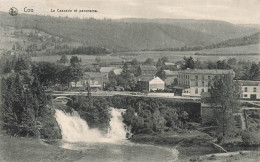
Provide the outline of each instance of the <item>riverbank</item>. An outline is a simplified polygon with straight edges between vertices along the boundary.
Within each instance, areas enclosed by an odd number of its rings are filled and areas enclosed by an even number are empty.
[[[29,162],[27,161],[36,162],[42,161],[61,162],[70,162],[75,161],[81,159],[83,156],[82,151],[64,149],[57,146],[45,144],[41,140],[32,138],[12,137],[13,136],[0,135],[0,161],[3,162]]]
[[[30,161],[34,162],[39,161],[62,162],[68,162],[84,160],[84,158],[88,157],[88,153],[81,150],[70,150],[59,147],[56,145],[49,145],[45,143],[38,139],[30,138],[26,138],[7,136],[0,135],[0,162],[26,162]],[[191,145],[189,146],[176,146],[179,153],[178,161],[210,161],[234,161],[245,162],[243,161],[252,162],[259,161],[259,153],[250,151],[235,152],[223,153],[210,153],[209,147],[205,146]],[[164,144],[165,147],[169,146],[173,147],[172,145],[168,145]],[[95,160],[99,161],[97,156]],[[183,137],[185,136],[188,138],[185,134]]]
[[[179,153],[178,157],[179,161],[210,161],[208,160],[215,161],[227,161],[225,160],[234,161],[256,161],[256,159],[259,159],[259,153],[256,151],[239,151],[224,153],[220,153],[212,146],[212,142],[216,139],[214,139],[207,134],[199,131],[189,131],[187,132],[178,133],[174,132],[170,132],[159,134],[141,134],[135,135],[130,139],[132,142],[139,143],[156,145],[168,147],[172,148],[173,146],[177,149]]]

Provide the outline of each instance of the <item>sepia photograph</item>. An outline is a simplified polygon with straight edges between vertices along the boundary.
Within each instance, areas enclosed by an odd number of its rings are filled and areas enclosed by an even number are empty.
[[[70,0],[0,0],[0,162],[201,162],[260,162],[259,152],[260,138],[260,0]]]

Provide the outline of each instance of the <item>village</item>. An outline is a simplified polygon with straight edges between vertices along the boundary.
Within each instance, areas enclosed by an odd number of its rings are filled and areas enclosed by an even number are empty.
[[[99,72],[87,72],[83,73],[82,78],[75,82],[70,82],[67,91],[81,91],[79,92],[87,91],[88,85],[93,93],[109,93],[152,96],[156,97],[167,97],[200,98],[210,92],[211,83],[216,76],[228,75],[235,79],[235,72],[231,69],[192,69],[188,68],[184,70],[181,69],[181,64],[169,62],[162,62],[159,60],[156,65],[142,65],[142,64],[133,66],[131,61],[127,62],[117,63],[104,67],[100,67],[98,63],[93,63],[93,68]],[[259,76],[253,80],[238,80],[234,79],[241,87],[241,100],[260,100],[260,80]],[[111,82],[115,81],[114,78],[122,73],[124,68],[129,75],[133,80],[134,88],[126,90],[125,87],[115,84],[111,87]]]

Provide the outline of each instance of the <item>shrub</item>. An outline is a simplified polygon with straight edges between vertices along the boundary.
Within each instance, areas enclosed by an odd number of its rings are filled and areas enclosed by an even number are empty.
[[[258,131],[254,131],[250,132],[248,131],[244,131],[241,135],[243,142],[244,145],[248,145],[250,146],[255,145],[259,145],[260,143],[258,136],[259,137]]]

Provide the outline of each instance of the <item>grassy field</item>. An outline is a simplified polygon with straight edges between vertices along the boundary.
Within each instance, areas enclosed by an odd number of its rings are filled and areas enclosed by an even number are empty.
[[[39,140],[35,139],[27,138],[22,138],[7,136],[0,135],[0,161],[3,162],[55,162],[70,162],[78,160],[83,157],[82,152],[73,150],[69,150],[61,148],[57,146],[49,145],[45,144]]]
[[[256,53],[257,52],[256,47],[256,45],[251,45],[254,46],[255,50],[251,50],[251,53],[247,53],[243,54],[243,50],[238,50],[243,47],[225,48],[225,50],[221,49],[204,50],[200,51],[147,51],[125,52],[119,52],[104,56],[99,56],[103,62],[109,63],[114,62],[120,62],[124,60],[129,61],[133,59],[137,59],[139,61],[144,61],[148,58],[153,58],[154,61],[157,61],[158,58],[164,57],[168,57],[168,59],[172,62],[182,61],[184,56],[188,57],[191,56],[195,59],[194,60],[198,59],[201,61],[209,61],[226,60],[229,58],[235,58],[238,60],[252,61],[259,62],[260,60],[260,51],[258,51],[259,54],[252,55],[252,53]],[[40,61],[55,62],[60,59],[61,55],[55,55],[51,56],[46,56],[32,57],[33,62],[34,61]],[[94,63],[97,56],[91,55],[76,55],[81,58],[83,64],[90,64]],[[213,55],[195,55],[195,53],[211,54]],[[66,57],[71,58],[71,54]],[[251,48],[247,47],[244,48],[247,48],[252,49],[252,46]]]

